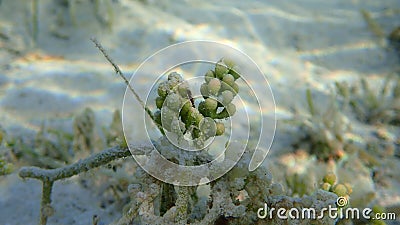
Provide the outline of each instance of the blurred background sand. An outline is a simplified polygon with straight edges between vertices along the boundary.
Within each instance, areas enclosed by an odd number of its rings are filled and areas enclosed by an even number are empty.
[[[278,126],[272,153],[277,152],[284,148],[290,137],[279,121],[293,117],[294,109],[301,113],[307,110],[304,91],[311,87],[316,101],[323,105],[334,87],[334,81],[353,81],[363,77],[378,83],[399,68],[399,58],[385,39],[371,31],[361,13],[364,9],[378,23],[386,36],[400,24],[400,2],[396,0],[346,0],[324,1],[315,0],[251,1],[230,0],[214,1],[163,1],[143,0],[57,1],[43,0],[37,1],[37,28],[35,24],[35,7],[31,1],[16,0],[2,0],[0,7],[0,126],[15,135],[34,135],[44,123],[72,131],[71,121],[74,115],[89,106],[95,111],[98,124],[110,124],[113,110],[121,108],[125,85],[88,38],[96,37],[129,77],[141,62],[156,51],[175,43],[191,40],[212,40],[232,45],[249,55],[261,69],[270,84],[275,97]],[[39,182],[23,183],[15,177],[0,178],[0,224],[34,224],[38,215],[39,197]],[[91,219],[91,213],[99,209],[92,205],[90,199],[76,199],[75,203],[90,210],[85,214],[74,208],[65,213],[65,218],[78,214],[83,215],[74,221],[65,220],[59,224],[87,224]],[[77,191],[72,178],[64,188],[55,187],[56,195],[73,196],[83,192]],[[66,208],[62,200],[56,199],[59,208]],[[395,201],[400,202],[397,192],[390,197],[398,197]],[[25,202],[17,199],[33,199]],[[16,208],[7,204],[19,204]],[[110,221],[113,215],[103,221]],[[13,198],[10,193],[19,196]]]

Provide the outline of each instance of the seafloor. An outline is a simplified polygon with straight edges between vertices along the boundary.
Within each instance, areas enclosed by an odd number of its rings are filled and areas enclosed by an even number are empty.
[[[334,171],[342,183],[349,183],[353,190],[349,200],[356,207],[379,206],[397,214],[397,220],[385,222],[389,224],[400,224],[400,160],[400,104],[394,93],[389,92],[376,100],[377,107],[369,105],[369,94],[380,96],[382,87],[389,78],[389,87],[394,86],[400,75],[400,31],[390,39],[390,33],[400,26],[400,2],[396,0],[346,0],[324,1],[313,0],[253,1],[207,1],[99,0],[93,1],[59,0],[22,1],[4,0],[0,3],[0,123],[2,137],[0,158],[13,167],[8,175],[0,176],[0,225],[37,224],[40,210],[41,183],[36,180],[22,180],[18,175],[19,167],[32,165],[50,168],[60,166],[60,153],[51,153],[61,147],[71,152],[74,135],[74,121],[87,107],[93,111],[95,126],[92,137],[92,151],[99,151],[113,143],[107,140],[114,111],[121,109],[126,86],[89,38],[96,37],[120,67],[129,77],[148,56],[170,44],[194,40],[210,40],[232,45],[250,56],[263,72],[271,87],[275,99],[277,124],[274,142],[264,165],[269,169],[275,182],[281,183],[287,195],[300,196],[315,192],[327,171]],[[92,224],[94,214],[100,218],[99,224],[108,224],[121,216],[123,206],[127,203],[126,184],[121,185],[123,178],[113,176],[111,168],[102,169],[55,183],[53,194],[54,213],[49,219],[48,224]],[[361,93],[347,98],[339,94],[335,84],[342,82],[361,89]],[[305,90],[310,90],[315,110],[321,112],[319,117],[310,112]],[[325,139],[312,138],[328,130],[335,134]],[[90,152],[75,154],[69,163],[88,156]],[[343,127],[323,126],[326,120],[336,123],[343,123]],[[329,152],[318,152],[322,139]],[[274,111],[263,109],[263,116],[270,118]],[[366,79],[370,92],[362,88],[361,79]],[[330,110],[341,112],[339,120],[334,113],[323,113]],[[331,102],[338,104],[337,108],[329,108]],[[140,133],[137,139],[145,138],[145,133]],[[356,111],[351,102],[359,104]],[[378,113],[372,115],[371,111],[378,108]]]

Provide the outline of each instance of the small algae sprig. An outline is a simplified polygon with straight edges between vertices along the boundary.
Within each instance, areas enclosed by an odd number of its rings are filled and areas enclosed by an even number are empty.
[[[317,109],[312,98],[311,90],[310,92],[309,88],[306,92],[306,99],[308,104],[309,116],[302,121],[302,125],[301,127],[304,132],[302,137],[298,144],[305,149],[310,149],[311,153],[315,155],[318,159],[325,160],[339,158],[343,155],[343,149],[345,142],[345,138],[344,136],[350,129],[349,123],[339,109],[335,99],[332,98],[329,103],[329,107],[323,111],[319,109]],[[303,147],[304,144],[309,146]]]
[[[372,88],[369,84],[366,79],[361,79],[360,82],[352,85],[343,82],[341,83],[336,83],[337,92],[344,98],[345,102],[348,102],[356,116],[361,121],[371,124],[384,123],[396,125],[400,124],[400,80],[398,77],[388,76],[384,81],[380,89]]]
[[[1,154],[0,156],[0,176],[10,174],[13,170],[13,164],[8,162],[7,161]],[[1,127],[0,130],[0,147],[2,146],[4,135],[5,137],[5,132]]]
[[[352,192],[352,187],[347,183],[343,184],[341,183],[337,183],[337,179],[336,175],[332,172],[328,172],[323,178],[323,184],[322,182],[321,188],[326,191],[329,191],[336,194],[339,197],[343,197],[347,199],[347,201],[350,197],[349,196]]]
[[[398,26],[389,34],[388,38],[393,48],[397,53],[400,58],[400,26]]]
[[[0,176],[9,174],[13,171],[13,167],[14,168],[12,163],[7,162],[4,158],[0,157]]]
[[[231,60],[225,59],[221,59],[215,66],[214,70],[209,70],[204,76],[204,83],[200,86],[200,91],[203,98],[197,105],[191,95],[192,92],[187,82],[183,80],[182,76],[176,72],[169,73],[167,80],[159,84],[157,90],[158,96],[155,101],[158,109],[153,115],[158,126],[163,128],[167,131],[176,134],[181,139],[186,135],[190,136],[196,146],[202,146],[207,139],[225,134],[225,126],[220,120],[233,116],[236,111],[236,107],[232,102],[239,90],[239,86],[236,82],[240,76],[236,69],[235,65]]]
[[[71,38],[73,32],[66,32],[66,30],[72,27],[76,29],[82,29],[80,28],[88,29],[88,26],[111,30],[113,27],[115,14],[114,13],[115,1],[94,0],[85,2],[80,2],[73,0],[59,0],[47,2],[45,1],[34,0],[26,2],[27,6],[25,7],[30,11],[26,14],[31,18],[26,18],[27,26],[33,42],[33,44],[37,44],[40,37],[40,33],[45,33],[42,23],[46,23],[41,19],[51,17],[50,22],[47,26],[50,35],[58,39],[67,40]],[[90,18],[90,23],[85,23],[81,16],[83,12],[86,19]],[[82,24],[86,24],[83,27]]]
[[[80,151],[86,151],[93,152],[94,145],[93,141],[94,137],[95,116],[93,110],[87,107],[84,111],[75,118],[73,129],[74,127],[73,149],[75,152]]]

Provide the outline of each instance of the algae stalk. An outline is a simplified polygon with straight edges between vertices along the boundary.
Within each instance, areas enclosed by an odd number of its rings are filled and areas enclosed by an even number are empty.
[[[122,78],[129,89],[134,95],[135,97],[146,112],[152,120],[158,127],[161,133],[164,134],[162,127],[159,126],[156,122],[151,111],[145,104],[138,94],[133,88],[130,84],[128,80],[120,69],[119,67],[111,58],[107,53],[103,47],[98,41],[96,38],[92,38],[90,39],[101,52],[106,59],[113,67],[116,73]]]
[[[307,102],[309,107],[309,111],[312,117],[313,116],[315,115],[315,110],[312,98],[311,91],[312,90],[308,89],[306,90],[306,94]]]

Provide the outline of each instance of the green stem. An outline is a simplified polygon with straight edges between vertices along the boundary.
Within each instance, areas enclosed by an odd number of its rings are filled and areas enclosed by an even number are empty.
[[[307,104],[308,102],[309,110],[310,113],[313,117],[315,114],[315,110],[312,98],[311,91],[312,90],[308,89],[306,91]]]

